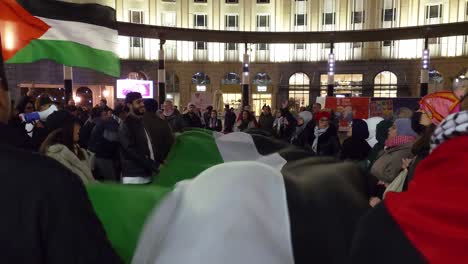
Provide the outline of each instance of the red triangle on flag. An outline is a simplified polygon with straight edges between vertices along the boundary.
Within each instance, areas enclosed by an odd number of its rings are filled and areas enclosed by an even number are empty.
[[[51,27],[41,20],[33,16],[14,0],[1,0],[0,3],[0,27],[0,33],[2,37],[2,45],[3,49],[2,51],[5,62],[6,61],[15,55],[20,50],[30,43],[29,42],[42,36],[42,35]]]

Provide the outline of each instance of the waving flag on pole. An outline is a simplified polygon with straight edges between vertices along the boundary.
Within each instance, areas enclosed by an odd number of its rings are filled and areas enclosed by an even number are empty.
[[[116,29],[116,18],[114,9],[96,4],[78,4],[55,1],[19,0],[1,0],[0,5],[0,33],[3,37],[3,55],[6,63],[30,63],[45,59],[50,59],[67,66],[87,68],[116,77],[120,76],[120,62],[117,55],[118,47],[118,33]]]

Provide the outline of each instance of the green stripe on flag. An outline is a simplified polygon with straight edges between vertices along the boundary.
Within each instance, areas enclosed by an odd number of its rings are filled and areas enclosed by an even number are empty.
[[[89,196],[98,217],[102,223],[108,237],[116,251],[125,263],[130,263],[139,240],[140,234],[147,218],[153,210],[172,189],[170,188],[152,185],[137,186],[108,183],[99,183],[97,184],[90,184],[86,186]]]
[[[177,182],[195,177],[210,167],[224,163],[211,131],[205,130],[191,130],[178,136],[175,143],[172,147],[166,163],[161,169],[159,174],[155,176],[152,185],[125,185],[109,183],[90,184],[86,186],[88,194],[99,219],[102,223],[109,239],[117,253],[121,256],[125,263],[130,263],[137,245],[143,227],[147,218],[163,199],[173,188]]]
[[[94,49],[88,46],[69,41],[55,40],[43,40],[37,39],[31,41],[27,46],[22,49],[14,56],[7,61],[7,63],[31,63],[39,60],[46,59],[54,60],[58,63],[68,66],[87,68],[116,77],[120,77],[120,61],[116,54],[109,51]]]
[[[177,182],[188,179],[191,179],[210,167],[223,163],[223,160],[216,144],[215,140],[211,131],[203,130],[191,130],[177,136],[175,144],[172,147],[165,164],[161,167],[160,172],[154,179],[153,184],[169,187],[174,186]]]

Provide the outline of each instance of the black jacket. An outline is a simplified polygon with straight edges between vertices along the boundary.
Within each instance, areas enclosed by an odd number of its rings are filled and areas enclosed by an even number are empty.
[[[145,130],[144,124],[142,119],[132,115],[129,115],[119,128],[119,140],[121,147],[122,177],[151,177],[153,172],[158,170],[159,166],[159,162],[151,160],[150,153],[149,144]],[[156,153],[154,150],[153,152],[156,157]]]
[[[316,156],[327,156],[339,158],[341,149],[340,141],[339,140],[336,127],[331,123],[330,126],[326,132],[319,137],[318,142]],[[304,140],[306,148],[311,149],[315,138],[314,130],[315,131],[315,127],[311,128],[305,136]]]
[[[168,122],[162,119],[155,113],[145,112],[143,119],[144,124],[151,138],[152,145],[155,151],[155,157],[157,161],[162,163],[166,158],[169,152],[171,147],[175,140],[170,126],[169,126]]]
[[[215,131],[220,132],[222,131],[222,123],[220,119],[217,119],[216,124],[216,126],[212,128],[211,126],[210,128],[211,117],[206,124],[206,127],[204,128]]]
[[[265,115],[262,113],[259,118],[259,123],[260,129],[266,130],[267,131],[273,134],[273,124],[275,120],[275,116],[274,118],[271,114],[269,115]]]
[[[1,250],[0,263],[31,264],[55,264],[70,263],[77,264],[122,263],[107,238],[101,223],[97,217],[87,195],[85,188],[79,178],[56,161],[40,155],[22,151],[1,144],[0,149],[0,175],[1,179],[0,192],[0,203],[2,210],[0,229],[0,246]]]
[[[192,128],[200,128],[204,127],[202,125],[201,119],[197,114],[193,113],[187,113],[182,116],[184,120],[185,126],[185,127]]]
[[[80,130],[80,136],[79,143],[80,147],[84,149],[88,149],[89,142],[91,137],[91,134],[96,124],[90,119],[88,119],[85,123]]]
[[[105,122],[98,122],[92,131],[89,142],[88,147],[90,151],[95,153],[96,157],[101,158],[110,159],[114,159],[119,157],[115,154],[118,153],[119,145],[118,137],[119,125],[117,121],[113,119],[110,120]]]
[[[224,127],[224,132],[227,133],[233,132],[234,126],[236,122],[236,117],[235,113],[234,113],[230,110],[225,112],[225,120],[224,124],[225,128]]]
[[[38,147],[34,143],[31,138],[27,135],[24,124],[21,124],[18,120],[13,120],[7,125],[0,122],[0,143],[1,143],[22,149],[34,151],[38,151]]]
[[[343,160],[347,160],[358,161],[367,160],[372,149],[366,140],[359,139],[353,138],[347,138],[343,143],[343,147],[341,155],[341,159]]]

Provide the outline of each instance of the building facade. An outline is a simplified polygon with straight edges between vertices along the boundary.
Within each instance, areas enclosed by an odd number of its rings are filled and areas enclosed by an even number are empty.
[[[268,32],[339,31],[392,28],[468,21],[468,0],[239,0],[66,0],[77,3],[97,3],[116,8],[118,21],[161,26],[230,31],[264,31]],[[212,102],[215,91],[222,91],[224,103],[239,106],[241,94],[240,81],[243,55],[246,49],[250,56],[251,103],[257,113],[263,104],[278,106],[281,99],[292,98],[300,106],[305,106],[315,101],[315,97],[326,94],[328,59],[332,43],[275,44],[269,43],[251,43],[246,44],[180,41],[168,41],[164,44],[166,64],[166,81],[169,97],[179,105],[184,105],[190,101],[201,100],[208,104]],[[334,44],[334,53],[336,57],[335,76],[335,94],[345,96],[372,96],[381,97],[418,96],[422,52],[424,48],[424,39],[409,40],[347,43]],[[468,69],[468,36],[452,36],[440,38],[429,39],[430,63],[430,90],[449,88],[452,80]],[[122,78],[137,76],[157,82],[157,67],[159,40],[119,36],[119,55],[122,60]],[[90,74],[83,70],[75,69],[75,87],[87,86],[102,87],[92,92],[100,94],[103,86],[112,91],[115,80],[96,74],[94,78],[86,79]],[[36,77],[28,76],[23,79],[16,77],[17,84],[22,87]],[[24,66],[11,66],[17,77]]]

